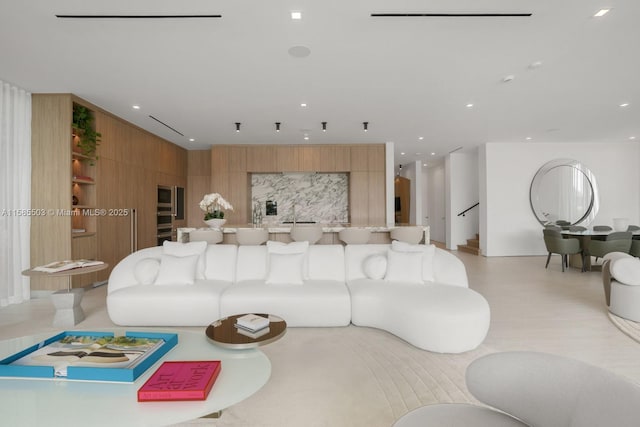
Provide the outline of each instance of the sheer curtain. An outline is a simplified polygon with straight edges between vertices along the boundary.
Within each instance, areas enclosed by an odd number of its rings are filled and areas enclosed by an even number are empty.
[[[31,94],[21,89],[0,80],[0,306],[20,303],[30,298],[29,280],[20,273],[30,267],[30,222],[29,213],[31,193]]]

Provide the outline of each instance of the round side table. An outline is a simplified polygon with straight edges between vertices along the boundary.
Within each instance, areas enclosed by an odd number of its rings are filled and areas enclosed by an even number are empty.
[[[56,309],[53,321],[53,326],[62,327],[68,327],[73,326],[85,319],[85,315],[80,304],[85,290],[81,288],[72,289],[72,276],[91,273],[103,270],[110,266],[106,263],[103,264],[66,270],[52,273],[48,272],[37,271],[33,269],[27,269],[21,273],[26,276],[57,277],[68,277],[68,289],[54,292],[51,296],[52,303]]]
[[[232,349],[248,349],[271,343],[281,338],[286,332],[286,322],[279,317],[267,314],[256,314],[259,316],[267,317],[270,321],[268,327],[255,333],[248,333],[236,327],[236,319],[246,314],[238,314],[217,320],[208,326],[205,333],[210,342],[222,347]]]

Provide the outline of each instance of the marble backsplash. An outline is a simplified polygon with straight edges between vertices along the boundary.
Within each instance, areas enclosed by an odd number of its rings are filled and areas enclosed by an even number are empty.
[[[252,206],[260,206],[263,216],[263,222],[272,223],[276,222],[280,223],[294,220],[294,211],[296,222],[339,223],[348,223],[348,197],[349,179],[347,173],[304,173],[266,174],[254,173],[251,178],[251,188]],[[277,204],[277,215],[267,216],[267,201]]]

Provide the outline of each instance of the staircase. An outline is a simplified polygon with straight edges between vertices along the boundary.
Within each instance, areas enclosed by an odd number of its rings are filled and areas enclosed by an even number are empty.
[[[463,252],[470,253],[476,255],[480,255],[481,252],[479,242],[479,236],[477,233],[474,239],[467,239],[467,244],[465,245],[458,245],[458,251]]]

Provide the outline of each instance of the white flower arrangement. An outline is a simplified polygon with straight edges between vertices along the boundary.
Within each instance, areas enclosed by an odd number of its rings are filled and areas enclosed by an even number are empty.
[[[233,206],[227,201],[218,193],[211,193],[205,195],[202,200],[199,204],[200,208],[205,212],[204,220],[207,221],[207,220],[216,218],[220,219],[224,219],[224,213],[223,209],[229,210],[233,211]]]

